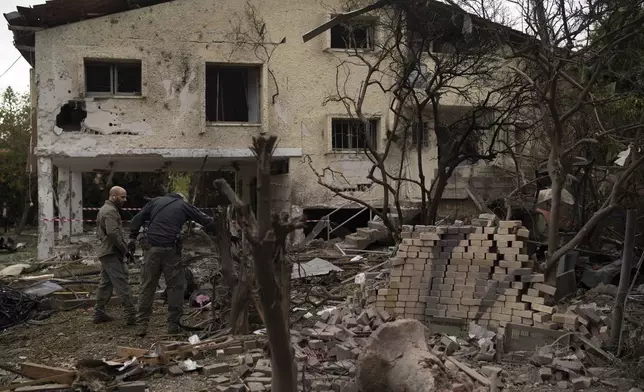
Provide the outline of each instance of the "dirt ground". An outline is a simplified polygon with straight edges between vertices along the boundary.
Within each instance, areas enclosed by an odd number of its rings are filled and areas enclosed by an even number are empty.
[[[96,325],[91,322],[91,309],[77,309],[72,311],[55,313],[51,318],[43,321],[44,325],[24,325],[12,328],[0,334],[0,362],[12,366],[26,361],[59,367],[70,368],[80,359],[116,359],[116,346],[125,346],[139,348],[150,348],[156,341],[185,340],[191,335],[187,332],[177,337],[171,337],[165,334],[166,328],[165,318],[166,312],[163,306],[156,304],[155,311],[150,324],[150,333],[144,338],[135,337],[134,327],[127,327],[121,319],[120,309],[113,309],[109,312],[116,320],[110,323]],[[158,375],[146,380],[151,391],[201,391],[212,390],[215,384],[208,378],[195,373],[174,378]],[[215,358],[207,358],[197,363],[207,363]],[[197,323],[199,319],[190,319],[191,323]]]

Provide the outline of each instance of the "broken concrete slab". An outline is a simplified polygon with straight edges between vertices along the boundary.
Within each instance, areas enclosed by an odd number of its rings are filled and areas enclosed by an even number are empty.
[[[317,257],[305,263],[300,263],[293,266],[292,270],[291,279],[297,279],[310,277],[317,276],[321,276],[326,275],[332,272],[343,272],[344,270],[325,260]]]

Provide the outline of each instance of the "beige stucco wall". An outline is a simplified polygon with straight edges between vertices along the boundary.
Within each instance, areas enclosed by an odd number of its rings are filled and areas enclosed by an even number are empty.
[[[269,64],[279,87],[279,95],[271,102],[277,90],[265,64],[250,50],[233,50],[229,35],[243,11],[244,1],[177,0],[172,2],[44,30],[36,34],[36,80],[38,91],[38,155],[60,157],[80,155],[84,157],[148,154],[156,149],[175,151],[185,157],[200,159],[204,149],[230,149],[230,157],[221,166],[229,166],[236,152],[250,145],[252,136],[265,132],[278,135],[281,148],[301,149],[301,155],[290,157],[290,173],[287,180],[280,178],[281,188],[280,198],[305,207],[325,207],[345,205],[347,201],[334,196],[319,185],[307,162],[306,156],[319,171],[328,166],[344,175],[352,186],[368,183],[365,177],[371,167],[370,161],[358,153],[330,153],[330,117],[347,117],[346,107],[337,103],[323,103],[328,96],[335,93],[337,65],[349,56],[340,52],[327,50],[328,32],[304,44],[301,35],[327,20],[332,9],[338,9],[340,1],[281,0],[251,0],[264,20],[271,42],[286,41],[277,48]],[[261,125],[212,126],[205,122],[205,65],[210,63],[262,64]],[[106,59],[140,59],[142,63],[142,97],[95,99],[85,97],[83,58]],[[103,134],[61,132],[55,125],[55,117],[66,102],[85,99],[88,115],[86,123]],[[373,88],[365,100],[364,109],[367,114],[381,117],[379,144],[384,144],[385,122],[390,121],[388,110],[391,98]],[[436,149],[432,143],[424,154],[424,169],[429,184],[436,168]],[[356,97],[365,68],[353,67],[346,89]],[[418,166],[413,152],[404,163],[406,175],[417,177]],[[378,204],[381,199],[380,186],[369,192],[355,192],[362,198]],[[402,192],[411,199],[418,199],[418,190],[410,185]],[[400,165],[400,152],[395,150],[390,156],[390,165]],[[243,175],[251,177],[253,169],[244,164]],[[137,135],[114,135],[109,132],[131,132]],[[457,103],[446,96],[446,103]]]

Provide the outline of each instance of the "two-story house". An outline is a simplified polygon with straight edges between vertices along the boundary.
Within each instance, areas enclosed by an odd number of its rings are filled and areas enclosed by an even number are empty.
[[[33,152],[37,158],[39,229],[38,258],[51,256],[55,238],[54,222],[59,218],[62,235],[82,233],[82,172],[104,170],[137,172],[171,170],[183,171],[222,170],[233,172],[237,189],[247,201],[252,197],[256,165],[249,147],[252,137],[266,132],[280,137],[275,155],[276,205],[332,209],[347,203],[319,185],[304,157],[308,157],[317,168],[330,167],[344,174],[350,191],[379,203],[378,190],[368,191],[369,182],[365,178],[372,162],[358,153],[365,143],[342,103],[325,100],[336,90],[338,64],[348,47],[340,25],[305,43],[301,34],[329,20],[334,9],[340,9],[340,0],[267,0],[247,2],[202,0],[51,0],[31,8],[21,7],[5,16],[15,36],[15,46],[33,67],[31,74],[34,140]],[[372,140],[383,141],[382,125],[390,119],[391,96],[375,92],[368,95],[363,105],[371,118]],[[368,50],[379,34],[366,24],[358,44]],[[358,90],[364,68],[355,67],[344,89]],[[427,168],[435,167],[435,146],[428,144]],[[61,213],[54,218],[54,198]],[[53,170],[58,172],[57,188],[53,183]],[[261,34],[261,46],[253,41]],[[463,191],[458,198],[468,197]],[[247,12],[250,5],[255,14]]]

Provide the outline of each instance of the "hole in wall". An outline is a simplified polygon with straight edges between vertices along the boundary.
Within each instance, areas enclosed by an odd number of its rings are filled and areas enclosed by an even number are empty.
[[[70,101],[63,105],[59,113],[56,117],[56,126],[67,132],[81,131],[81,124],[87,116],[87,113],[85,109],[85,103],[82,101]]]

